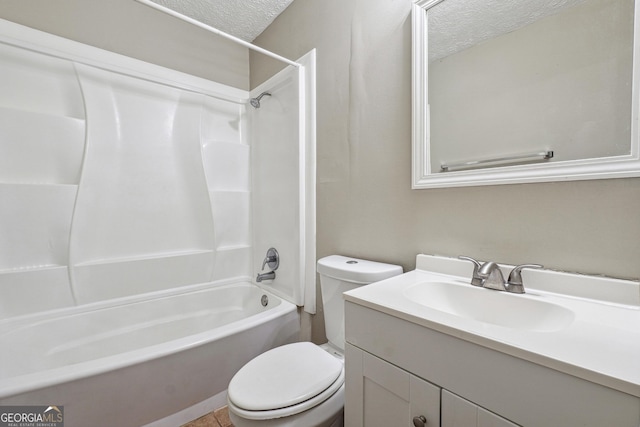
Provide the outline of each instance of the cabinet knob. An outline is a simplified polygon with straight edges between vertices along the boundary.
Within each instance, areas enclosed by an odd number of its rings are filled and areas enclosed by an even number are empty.
[[[427,423],[427,419],[422,415],[421,415],[413,418],[413,426],[416,427],[424,427]]]

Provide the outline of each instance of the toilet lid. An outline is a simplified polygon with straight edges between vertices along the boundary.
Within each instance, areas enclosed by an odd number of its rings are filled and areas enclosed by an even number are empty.
[[[343,364],[336,358],[314,344],[307,342],[301,342],[278,347],[262,354],[252,360],[237,372],[231,381],[228,388],[228,398],[236,406],[243,409],[253,411],[267,411],[298,404],[312,398],[321,393],[337,380],[343,369]]]

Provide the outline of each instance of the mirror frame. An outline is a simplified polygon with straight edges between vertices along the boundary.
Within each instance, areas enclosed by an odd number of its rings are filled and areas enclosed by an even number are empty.
[[[412,7],[412,189],[421,189],[492,185],[619,178],[640,177],[639,98],[640,42],[638,24],[640,23],[639,0],[635,0],[634,13],[634,31],[630,151],[629,155],[498,167],[447,172],[431,171],[430,155],[428,84],[428,26],[427,13],[428,9],[445,0],[414,0]]]

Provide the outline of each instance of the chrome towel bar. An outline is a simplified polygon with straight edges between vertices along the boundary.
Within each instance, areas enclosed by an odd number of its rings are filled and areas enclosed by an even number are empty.
[[[517,163],[529,161],[542,161],[550,159],[554,157],[554,153],[551,149],[546,151],[515,155],[496,158],[490,158],[454,163],[445,163],[441,164],[441,172],[449,172],[453,169],[464,169],[485,166],[489,166],[493,164],[510,163]]]

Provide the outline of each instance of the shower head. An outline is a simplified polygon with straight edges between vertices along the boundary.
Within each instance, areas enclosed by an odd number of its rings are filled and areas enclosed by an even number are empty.
[[[250,104],[255,108],[260,108],[260,101],[263,96],[270,96],[272,95],[268,92],[262,92],[258,97],[250,99]]]

